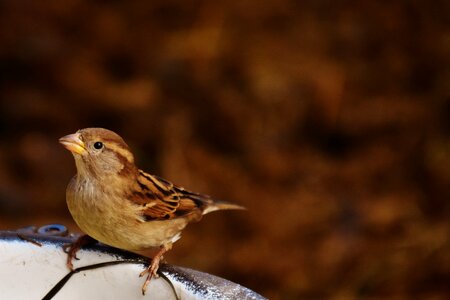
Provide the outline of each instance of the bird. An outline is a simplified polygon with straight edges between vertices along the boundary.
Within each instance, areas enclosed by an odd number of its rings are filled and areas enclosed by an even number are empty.
[[[159,248],[146,269],[139,276],[147,276],[141,290],[144,295],[152,277],[156,278],[160,262],[165,254],[180,237],[183,229],[190,223],[199,221],[205,214],[219,210],[244,210],[244,207],[230,202],[216,200],[207,195],[189,191],[158,176],[150,174],[136,167],[134,157],[129,147],[117,133],[103,128],[85,128],[60,138],[59,142],[73,154],[77,171],[76,175],[70,180],[66,190],[66,200],[68,208],[75,222],[85,234],[69,245],[67,263],[68,269],[73,269],[72,261],[81,247],[91,241],[97,241],[110,246],[130,251],[136,251]]]

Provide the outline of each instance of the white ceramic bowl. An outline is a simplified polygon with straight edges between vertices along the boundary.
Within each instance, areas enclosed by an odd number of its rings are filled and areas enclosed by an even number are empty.
[[[70,300],[75,299],[155,299],[264,299],[262,296],[240,285],[212,275],[189,269],[163,264],[159,267],[163,276],[152,280],[144,297],[140,289],[146,277],[139,278],[139,274],[144,270],[144,257],[128,252],[101,245],[96,245],[80,250],[77,254],[78,260],[74,262],[75,272],[70,273],[66,265],[67,254],[63,250],[63,244],[73,241],[73,237],[64,237],[64,227],[60,225],[51,225],[38,229],[32,227],[25,230],[11,231],[0,231],[0,298],[9,300],[56,299]],[[113,262],[114,265],[97,265],[106,262]],[[98,267],[90,269],[93,265]]]

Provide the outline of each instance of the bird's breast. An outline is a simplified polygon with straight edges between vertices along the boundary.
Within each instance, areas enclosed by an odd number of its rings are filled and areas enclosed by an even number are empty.
[[[82,231],[94,238],[106,244],[117,247],[127,249],[120,244],[129,229],[136,221],[135,219],[136,215],[131,204],[120,196],[118,193],[113,193],[107,186],[100,188],[96,182],[87,180],[78,180],[75,178],[70,183],[67,190],[67,203],[69,210],[75,221]]]

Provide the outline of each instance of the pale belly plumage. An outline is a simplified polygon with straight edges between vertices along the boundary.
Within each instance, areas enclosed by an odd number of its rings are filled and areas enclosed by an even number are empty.
[[[74,178],[69,185],[67,192],[67,204],[70,212],[75,221],[82,231],[97,240],[105,244],[122,249],[129,250],[141,250],[153,247],[157,247],[170,244],[179,239],[181,230],[187,225],[187,220],[180,218],[170,220],[154,221],[145,221],[139,217],[141,208],[127,200],[119,197],[113,197],[109,192],[101,191],[102,195],[99,195],[100,191],[88,183],[77,183]],[[119,215],[116,210],[121,210]],[[75,185],[75,189],[69,186]],[[109,197],[104,194],[110,195]]]

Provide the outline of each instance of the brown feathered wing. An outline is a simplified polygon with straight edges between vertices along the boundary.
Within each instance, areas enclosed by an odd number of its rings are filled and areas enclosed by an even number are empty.
[[[196,221],[200,219],[202,215],[216,210],[227,209],[245,209],[241,206],[223,201],[215,201],[209,196],[188,191],[181,187],[176,186],[170,182],[157,176],[148,174],[141,170],[139,170],[137,181],[136,191],[130,196],[130,200],[142,206],[142,216],[145,221],[156,220],[166,220],[181,217],[189,217],[192,221]]]

